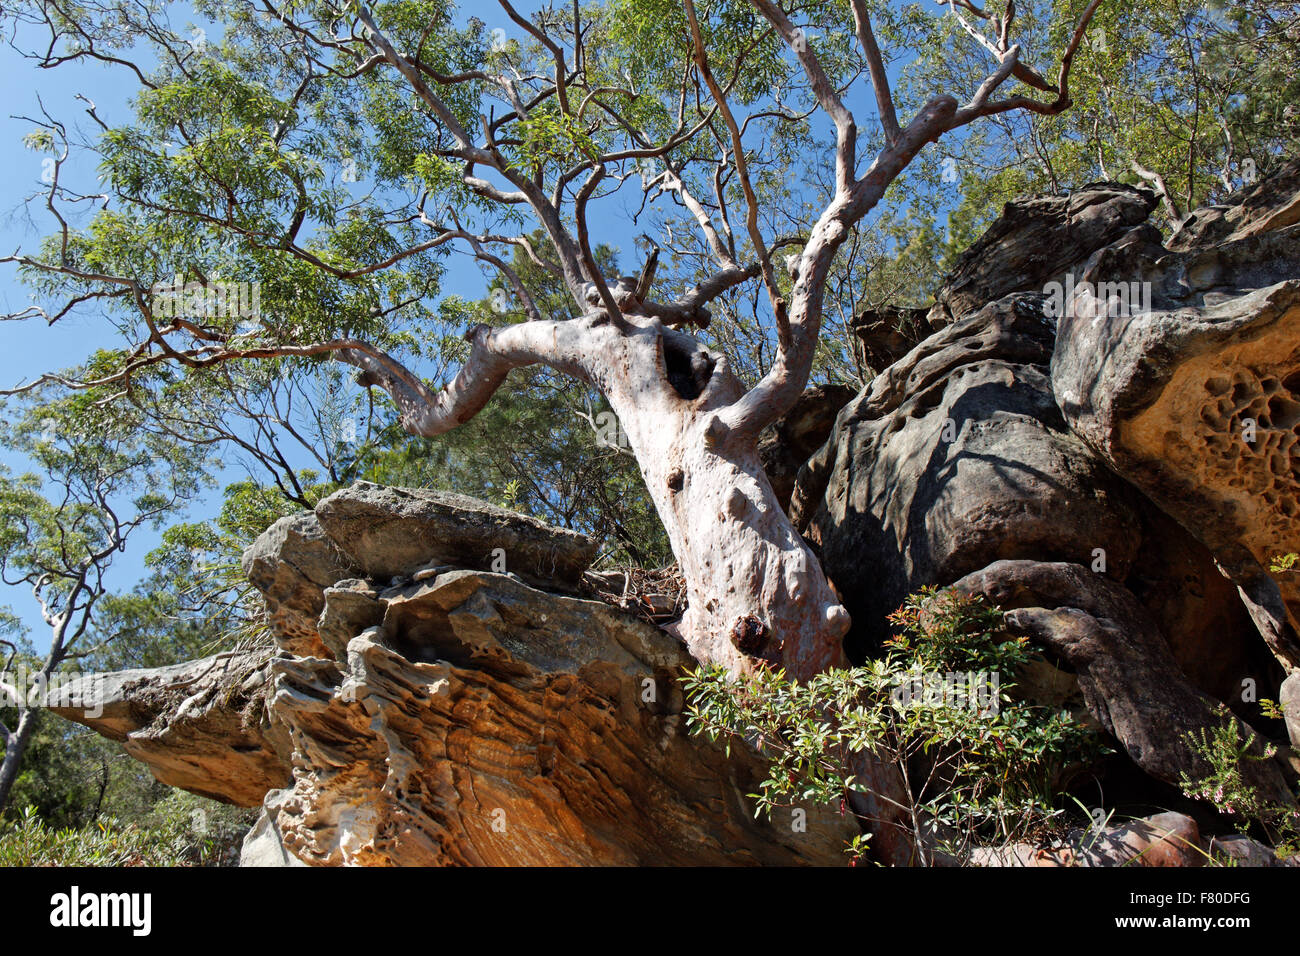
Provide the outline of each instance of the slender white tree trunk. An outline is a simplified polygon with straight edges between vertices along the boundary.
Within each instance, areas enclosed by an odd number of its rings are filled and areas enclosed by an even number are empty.
[[[5,741],[3,760],[0,764],[0,811],[7,806],[12,789],[17,777],[22,758],[37,723],[38,711],[32,707],[22,707],[16,727]]]

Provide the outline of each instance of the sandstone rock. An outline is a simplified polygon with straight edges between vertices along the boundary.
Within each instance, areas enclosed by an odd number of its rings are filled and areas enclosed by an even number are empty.
[[[1196,867],[1206,863],[1206,856],[1197,824],[1191,818],[1179,813],[1166,812],[1104,830],[1097,834],[1083,833],[1077,839],[1077,858],[1082,866]]]
[[[122,743],[128,755],[148,765],[158,781],[220,801],[242,806],[258,806],[269,789],[284,786],[289,780],[289,742],[283,730],[272,725],[265,706],[272,685],[268,652],[233,652],[174,666],[84,676],[52,690],[46,704],[50,710]]]
[[[887,636],[886,616],[922,585],[948,583],[999,558],[1065,559],[1091,565],[1102,555],[1108,575],[1123,578],[1141,545],[1133,493],[1097,462],[1092,454],[1062,426],[1045,372],[1052,350],[1052,330],[1039,295],[1010,296],[938,332],[880,375],[840,415],[830,439],[802,470],[790,508],[796,524],[819,549],[824,567],[854,619],[849,655],[860,656]]]
[[[885,308],[876,310],[867,310],[854,317],[853,331],[858,340],[864,364],[876,372],[880,372],[903,357],[922,340],[938,329],[929,323],[928,309]]]
[[[1154,777],[1177,787],[1183,774],[1196,781],[1211,774],[1209,763],[1188,745],[1187,736],[1221,724],[1225,718],[1216,713],[1217,702],[1192,686],[1176,664],[1149,614],[1124,587],[1075,564],[1001,560],[956,582],[952,587],[965,594],[981,594],[1006,612],[1005,621],[1010,633],[1025,636],[1059,656],[1078,674],[1079,684],[1090,712],[1121,744],[1135,764]],[[1243,777],[1267,797],[1286,806],[1295,802],[1278,765],[1270,761],[1247,761],[1242,766]],[[1263,751],[1257,736],[1251,750],[1258,755]],[[1248,730],[1237,725],[1243,740]]]
[[[1250,680],[1256,688],[1273,688],[1286,676],[1264,643],[1236,587],[1223,573],[1208,550],[1183,527],[1158,509],[1150,506],[1142,509],[1140,530],[1141,550],[1133,562],[1123,584],[1150,614],[1169,645],[1175,662],[1195,687],[1232,707],[1242,717],[1258,716],[1253,704],[1243,701],[1243,689]]]
[[[1001,217],[961,256],[938,294],[927,320],[936,327],[961,318],[1013,292],[1042,292],[1047,282],[1060,281],[1071,268],[1086,260],[1090,254],[1114,241],[1132,227],[1146,220],[1157,203],[1153,193],[1114,183],[1088,185],[1068,196],[1018,199],[1006,205]]]
[[[1002,264],[1028,262],[1042,236],[1059,229],[1059,201],[1000,222],[978,246],[985,255],[971,266],[970,289],[984,289],[962,305],[957,283],[949,286],[931,320],[966,314],[895,362],[841,413],[831,438],[800,473],[790,511],[815,545],[839,593],[855,618],[850,653],[861,658],[886,634],[884,616],[921,585],[943,585],[1002,557],[1074,563],[1081,578],[1009,619],[1052,651],[1032,675],[1032,692],[1070,708],[1076,686],[1099,723],[1114,733],[1136,764],[1169,785],[1209,771],[1182,743],[1182,736],[1221,720],[1215,705],[1225,699],[1249,718],[1255,710],[1241,701],[1242,680],[1275,688],[1283,674],[1262,650],[1257,631],[1271,626],[1273,649],[1284,645],[1290,627],[1278,588],[1258,571],[1263,552],[1288,550],[1279,537],[1234,559],[1231,542],[1240,543],[1245,523],[1225,528],[1217,538],[1203,529],[1222,520],[1219,500],[1172,491],[1173,505],[1084,431],[1081,441],[1056,369],[1061,358],[1050,297],[1012,294],[972,314],[982,295],[1014,286],[1014,269],[999,286]],[[1085,237],[1076,248],[1098,250],[1088,262],[1065,255],[1020,288],[1038,288],[1071,272],[1079,282],[1149,276],[1155,308],[1169,307],[1170,346],[1152,351],[1148,340],[1118,356],[1133,357],[1130,379],[1142,387],[1159,380],[1160,367],[1205,354],[1230,367],[1244,365],[1238,344],[1251,338],[1248,321],[1230,327],[1215,346],[1174,347],[1179,332],[1197,335],[1206,309],[1252,311],[1251,290],[1276,286],[1300,264],[1288,227],[1260,213],[1273,227],[1250,238],[1170,256],[1153,227],[1142,225],[1151,197],[1129,195],[1093,220],[1097,244]],[[1292,799],[1277,764],[1253,768],[1258,786],[1280,801]],[[1078,340],[1080,359],[1111,368],[1113,342]],[[1283,364],[1300,341],[1293,326],[1273,338],[1272,359]],[[1117,386],[1107,381],[1096,389],[1104,401],[1113,399]],[[1187,467],[1166,457],[1162,464],[1171,474]],[[1292,542],[1300,537],[1275,520]]]
[[[1072,834],[1069,843],[1039,848],[1021,842],[1002,847],[976,849],[971,863],[978,866],[1063,867],[1198,867],[1208,862],[1199,829],[1193,819],[1181,814],[1168,812],[1095,831],[1080,831]]]
[[[1300,617],[1300,576],[1269,576],[1264,570],[1275,555],[1292,550],[1300,534],[1300,231],[1298,225],[1186,253],[1165,254],[1141,230],[1090,259],[1080,281],[1150,284],[1150,308],[1109,308],[1100,311],[1069,307],[1061,318],[1050,372],[1057,401],[1070,427],[1113,468],[1201,540],[1238,585],[1268,645],[1288,670],[1300,665],[1300,647],[1295,630]]]
[[[765,471],[781,505],[787,508],[799,469],[824,442],[834,426],[836,415],[855,395],[854,389],[841,385],[819,385],[808,388],[788,413],[763,431],[759,439],[758,450]]]
[[[765,775],[765,763],[743,747],[724,748],[687,734],[679,675],[692,661],[674,638],[603,603],[537,590],[508,575],[456,568],[377,593],[364,580],[344,580],[327,590],[320,632],[332,647],[351,626],[359,628],[336,658],[234,654],[159,670],[103,675],[61,688],[55,711],[119,740],[163,782],[241,805],[264,804],[266,815],[245,841],[244,865],[569,864],[845,864],[845,846],[859,828],[833,808],[800,806],[806,820],[781,810],[772,821],[755,819],[750,798]]]
[[[1227,865],[1253,868],[1300,865],[1300,858],[1279,859],[1272,849],[1241,834],[1206,838],[1201,835],[1195,821],[1182,814],[1168,812],[1097,831],[1075,832],[1068,844],[1040,847],[1019,843],[1003,847],[976,849],[971,863],[978,866],[1044,867],[1195,867],[1211,865]]]
[[[461,569],[385,593],[385,623],[352,639],[342,673],[320,660],[280,661],[275,711],[291,729],[298,748],[292,787],[269,795],[266,804],[288,849],[300,858],[316,864],[618,864],[808,862],[842,863],[848,824],[836,814],[810,809],[806,833],[755,820],[742,795],[757,787],[759,764],[740,755],[728,762],[720,750],[685,735],[677,672],[690,659],[667,635],[597,602],[546,594],[504,576]]]
[[[326,588],[323,593],[324,608],[319,621],[319,632],[322,641],[330,651],[329,656],[336,660],[345,660],[348,644],[354,636],[367,628],[380,623],[383,618],[384,606],[378,599],[377,593],[366,581],[359,579],[347,579]]]
[[[1274,173],[1239,194],[1232,203],[1203,207],[1190,213],[1180,225],[1168,244],[1170,250],[1180,252],[1260,234],[1300,223],[1300,155],[1285,163]]]
[[[1210,839],[1207,849],[1207,855],[1216,862],[1243,867],[1259,867],[1300,866],[1300,857],[1291,856],[1280,860],[1272,848],[1241,834],[1233,834],[1226,836],[1217,836]]]
[[[597,543],[579,533],[551,527],[545,523],[466,496],[427,489],[397,489],[361,482],[322,499],[315,512],[327,536],[369,577],[386,582],[395,576],[408,576],[429,565],[451,565],[487,570],[496,566],[541,586],[577,589],[582,574],[595,556]]]
[[[324,606],[323,589],[349,574],[349,561],[329,539],[312,513],[306,512],[277,520],[244,553],[241,566],[249,580],[265,597],[268,615],[268,623],[279,647],[302,656],[326,656],[328,652],[322,643],[317,628],[317,620]]]
[[[244,867],[304,867],[307,865],[285,850],[278,832],[271,822],[267,813],[263,810],[252,829],[246,835],[242,845],[239,866]]]

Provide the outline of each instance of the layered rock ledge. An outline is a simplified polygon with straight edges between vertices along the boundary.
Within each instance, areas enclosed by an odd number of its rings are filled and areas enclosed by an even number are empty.
[[[65,686],[50,704],[56,712],[118,740],[164,782],[242,806],[264,805],[264,816],[247,840],[245,862],[262,865],[301,862],[317,865],[843,864],[845,844],[858,830],[849,817],[812,806],[756,821],[749,794],[757,790],[765,769],[756,755],[687,735],[679,678],[692,661],[676,638],[603,603],[561,592],[575,583],[591,553],[585,538],[460,497],[360,485],[325,499],[316,511],[280,520],[250,547],[244,562],[275,608],[269,617],[280,649],[224,655],[176,667],[93,676]],[[490,563],[495,547],[504,552],[504,573],[442,562]],[[560,578],[550,590],[531,585],[543,567],[555,567]],[[375,522],[362,531],[359,512]]]

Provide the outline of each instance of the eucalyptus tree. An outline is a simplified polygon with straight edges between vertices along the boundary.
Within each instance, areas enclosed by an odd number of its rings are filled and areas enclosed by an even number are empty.
[[[99,650],[103,634],[95,628],[95,613],[109,592],[109,570],[132,536],[172,519],[204,482],[202,458],[183,446],[157,439],[116,410],[106,409],[107,394],[95,388],[55,398],[35,389],[21,402],[10,401],[2,410],[13,420],[2,428],[4,447],[24,457],[32,470],[19,475],[0,470],[0,579],[6,587],[28,591],[49,633],[48,647],[34,657],[38,663],[25,674],[17,642],[0,638],[0,701],[18,713],[13,727],[0,724],[3,759],[0,763],[0,810],[6,805],[25,751],[37,727],[46,693],[63,664]]]
[[[499,391],[479,414],[454,431],[432,438],[412,437],[391,417],[358,463],[362,477],[378,483],[450,489],[483,498],[563,527],[587,533],[605,544],[596,563],[657,568],[673,560],[661,526],[619,424],[599,392],[540,364],[513,372],[510,388]],[[541,312],[557,318],[572,317],[573,305],[562,283],[515,248],[510,262]],[[480,301],[463,303],[463,324],[501,319],[501,306],[510,296],[498,275]],[[603,272],[617,269],[613,251],[599,246],[594,250]],[[544,235],[529,237],[535,245],[545,243]]]
[[[515,368],[539,364],[599,390],[616,414],[687,582],[689,608],[678,629],[696,657],[743,670],[763,658],[805,678],[840,662],[849,616],[777,502],[756,455],[756,439],[802,393],[817,354],[828,272],[847,238],[926,145],[982,119],[1026,111],[1050,117],[1071,106],[1070,67],[1101,0],[1049,5],[1059,24],[1035,66],[1014,39],[1020,4],[970,17],[971,4],[942,4],[932,15],[956,17],[981,60],[956,86],[932,90],[909,117],[897,109],[882,41],[900,35],[898,14],[879,3],[619,0],[604,6],[548,6],[527,15],[499,0],[494,28],[437,0],[362,3],[201,0],[194,8],[204,25],[173,28],[164,4],[42,2],[18,7],[16,37],[46,30],[31,50],[41,68],[91,60],[119,65],[140,83],[131,123],[112,125],[90,108],[104,192],[75,190],[59,124],[42,119],[35,146],[54,150],[45,197],[59,230],[39,251],[9,256],[53,304],[40,307],[49,319],[91,306],[111,317],[125,341],[78,376],[45,375],[24,386],[129,391],[151,369],[169,364],[191,375],[236,362],[332,360],[354,367],[362,384],[386,392],[407,432],[440,436],[478,414]],[[688,268],[651,242],[635,275],[613,276],[599,266],[595,231],[623,186],[691,221],[709,255]],[[810,223],[782,235],[760,203],[762,178],[783,175],[773,150],[795,157],[813,125],[829,124],[832,173]],[[775,346],[756,381],[744,381],[699,332],[711,323],[710,303],[747,283],[760,290]],[[501,322],[475,324],[454,342],[430,302],[452,248],[496,270],[511,296]],[[572,314],[547,315],[506,255],[517,249],[564,287]],[[211,286],[233,280],[256,284],[261,308],[251,323],[230,314],[228,288]],[[416,363],[439,353],[455,360],[457,371],[426,381]],[[860,129],[854,110],[870,90],[876,117]]]

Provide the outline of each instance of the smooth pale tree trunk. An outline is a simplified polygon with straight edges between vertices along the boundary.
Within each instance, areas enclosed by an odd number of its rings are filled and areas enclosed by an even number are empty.
[[[3,761],[0,765],[0,812],[6,808],[13,786],[16,781],[22,759],[39,719],[39,711],[32,707],[25,707],[20,710],[18,723],[5,742]]]
[[[736,673],[750,669],[755,659],[783,665],[792,676],[804,680],[831,667],[845,665],[841,644],[849,625],[849,615],[836,599],[818,562],[786,516],[771,487],[752,440],[719,435],[716,410],[733,404],[742,392],[721,356],[708,353],[692,337],[651,323],[632,336],[611,336],[603,346],[614,353],[604,367],[602,389],[619,419],[680,564],[688,591],[688,609],[678,628],[694,658],[723,664]]]

